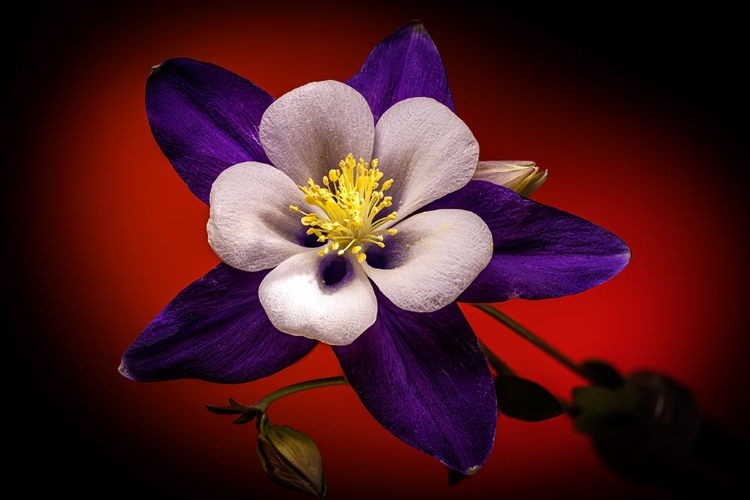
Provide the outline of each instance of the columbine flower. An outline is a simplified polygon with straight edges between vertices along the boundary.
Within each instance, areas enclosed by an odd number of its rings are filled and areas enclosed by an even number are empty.
[[[514,298],[541,299],[581,292],[616,275],[629,262],[629,249],[619,238],[586,220],[527,199],[505,187],[483,180],[471,180],[478,168],[478,144],[466,125],[457,117],[439,54],[421,23],[413,21],[395,32],[376,47],[359,73],[345,83],[330,81],[310,83],[275,100],[257,86],[223,68],[189,59],[171,59],[155,68],[147,83],[146,101],[149,120],[157,143],[194,194],[210,205],[209,242],[222,262],[177,295],[130,346],[123,357],[121,373],[136,381],[154,381],[189,378],[225,383],[242,383],[268,376],[298,361],[321,341],[331,345],[347,379],[373,417],[401,440],[435,457],[454,470],[465,472],[482,465],[493,446],[497,407],[492,377],[476,337],[455,301],[498,302]]]
[[[394,104],[375,123],[367,101],[358,91],[341,82],[314,82],[286,94],[269,106],[260,122],[259,138],[271,163],[245,162],[226,168],[213,183],[210,196],[209,242],[216,253],[230,267],[251,272],[272,269],[259,286],[258,299],[272,324],[280,331],[338,345],[349,345],[376,321],[379,306],[371,281],[397,308],[418,313],[434,312],[454,302],[492,258],[492,235],[483,220],[471,211],[450,209],[414,212],[467,184],[476,170],[479,146],[466,125],[446,106],[428,97],[413,97]]]

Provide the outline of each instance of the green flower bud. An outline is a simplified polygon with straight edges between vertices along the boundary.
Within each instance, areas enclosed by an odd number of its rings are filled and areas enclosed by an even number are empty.
[[[266,475],[273,481],[283,486],[308,494],[319,497],[325,496],[326,490],[326,485],[323,473],[321,456],[318,447],[310,437],[288,426],[272,426],[264,414],[259,424],[258,443],[257,452]]]
[[[540,171],[534,162],[528,161],[480,161],[478,165],[472,180],[485,180],[508,188],[523,196],[528,197],[540,187],[546,181],[548,174],[547,170]]]

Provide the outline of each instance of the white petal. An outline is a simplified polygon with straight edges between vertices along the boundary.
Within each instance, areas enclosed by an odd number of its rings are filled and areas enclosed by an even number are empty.
[[[394,182],[387,194],[393,197],[393,209],[402,217],[435,200],[462,187],[469,182],[477,166],[479,151],[479,145],[467,125],[448,108],[437,101],[429,98],[419,97],[404,100],[394,105],[385,112],[376,125],[373,157],[379,159],[378,167],[384,174],[384,179],[394,178]]]
[[[330,256],[322,258],[313,250],[296,255],[283,262],[266,276],[259,288],[259,299],[272,324],[281,331],[292,335],[310,338],[332,345],[348,345],[374,323],[377,315],[377,301],[372,287],[360,265],[347,257]],[[336,263],[347,266],[345,276],[338,282],[332,285],[325,283],[323,269],[335,260]]]
[[[540,187],[546,180],[549,172],[546,170],[540,172],[538,167],[535,162],[527,161],[480,161],[472,180],[484,180],[513,190],[523,196],[528,197]]]
[[[453,209],[446,209],[419,213],[397,224],[398,233],[394,236],[388,236],[385,241],[386,269],[373,268],[365,262],[362,267],[386,297],[402,309],[418,312],[431,312],[439,309],[454,301],[489,263],[493,252],[492,236],[489,229],[479,216],[469,211]]]
[[[323,176],[331,169],[338,168],[339,163],[350,153],[357,159],[362,158],[369,163],[374,137],[374,120],[368,104],[362,95],[352,88],[342,83],[334,81],[324,81],[307,84],[287,93],[271,104],[262,117],[259,132],[261,142],[272,164],[284,172],[299,185],[306,185],[310,177],[319,185]]]
[[[256,162],[245,162],[230,167],[222,172],[213,183],[210,195],[210,217],[207,225],[209,244],[219,258],[230,266],[246,271],[257,271],[274,267],[291,256],[308,249],[301,244],[305,229],[300,222],[301,216],[289,209],[290,204],[299,205],[302,210],[309,208],[302,203],[303,195],[293,181],[282,172],[269,165]]]

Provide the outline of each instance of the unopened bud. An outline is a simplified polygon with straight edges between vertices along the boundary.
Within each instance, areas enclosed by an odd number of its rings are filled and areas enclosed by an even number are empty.
[[[291,488],[304,493],[319,497],[325,496],[326,490],[326,485],[323,473],[321,456],[318,447],[310,437],[288,426],[275,426],[270,424],[265,415],[259,425],[257,452],[265,474],[273,481],[283,486]]]
[[[627,377],[623,385],[616,389],[597,387],[575,388],[573,392],[575,414],[574,422],[577,429],[592,436],[595,447],[602,459],[611,467],[633,478],[649,480],[684,463],[695,446],[703,422],[701,413],[694,395],[686,388],[669,378],[652,372],[645,371],[635,373]]]
[[[482,180],[491,182],[498,185],[506,187],[523,196],[528,197],[540,187],[546,181],[548,174],[547,170],[540,171],[536,163],[529,161],[480,161],[478,165],[472,180]]]

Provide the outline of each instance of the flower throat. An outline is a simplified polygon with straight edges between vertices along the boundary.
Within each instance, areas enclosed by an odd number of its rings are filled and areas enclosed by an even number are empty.
[[[397,229],[380,229],[387,222],[397,218],[396,212],[392,212],[386,216],[376,219],[377,214],[392,204],[392,197],[383,195],[392,185],[393,179],[386,180],[380,189],[379,181],[384,175],[377,169],[378,159],[373,159],[370,166],[361,157],[357,163],[351,153],[339,163],[339,169],[332,169],[322,178],[323,187],[316,185],[312,178],[308,179],[308,185],[299,187],[305,194],[305,202],[310,205],[320,207],[326,216],[304,212],[295,206],[289,206],[291,210],[302,214],[301,223],[309,227],[306,234],[317,236],[317,241],[322,243],[329,242],[319,252],[320,257],[334,251],[343,256],[347,251],[357,255],[358,262],[363,262],[367,259],[363,247],[370,243],[384,248],[384,234],[396,235]]]

